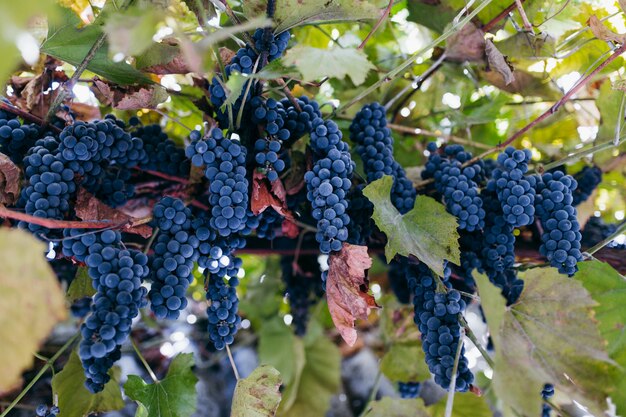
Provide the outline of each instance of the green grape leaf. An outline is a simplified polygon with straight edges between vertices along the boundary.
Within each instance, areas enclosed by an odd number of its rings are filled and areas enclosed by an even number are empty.
[[[283,395],[284,399],[279,408],[277,415],[283,417],[317,417],[325,414],[328,409],[331,397],[336,393],[340,385],[340,363],[341,357],[338,348],[321,333],[321,329],[318,323],[312,321],[303,340],[305,349],[305,363],[299,379],[293,381],[291,386],[287,386]]]
[[[208,21],[213,18],[217,16],[214,4],[209,0],[182,0],[187,6],[194,14],[197,18],[199,25],[205,29],[208,25]]]
[[[153,37],[157,25],[162,17],[161,13],[154,7],[147,8],[133,7],[122,12],[109,14],[103,26],[103,30],[107,35],[107,39],[109,46],[109,54],[112,56],[119,53],[126,57],[140,54],[153,44]]]
[[[404,305],[400,303],[394,295],[385,295],[377,302],[383,307],[380,311],[380,324],[381,334],[385,342],[389,344],[421,344],[420,333],[413,321],[414,313],[412,306]]]
[[[368,410],[365,412],[364,417],[428,417],[429,415],[421,399],[402,399],[387,397],[385,397],[380,400],[371,402],[368,406]]]
[[[484,396],[479,396],[471,392],[461,393],[455,393],[453,407],[451,417],[492,417],[493,415]],[[445,394],[440,401],[427,408],[431,417],[445,417],[445,412],[447,397]]]
[[[351,79],[352,83],[358,86],[364,82],[367,75],[370,70],[376,68],[368,60],[364,52],[356,49],[334,47],[329,49],[321,49],[308,46],[297,46],[288,50],[286,54],[282,59],[285,65],[292,65],[296,67],[302,75],[304,81],[313,81],[325,77],[336,78],[342,80],[347,76]],[[318,65],[321,61],[325,65]]]
[[[55,325],[67,317],[64,294],[55,275],[45,257],[47,245],[37,239],[31,234],[19,229],[1,228],[0,233],[0,338],[2,342],[2,355],[0,355],[0,392],[10,391],[20,379],[22,372],[32,366],[33,360],[32,352],[36,351]]]
[[[417,23],[430,29],[438,33],[443,33],[447,25],[453,20],[457,13],[452,7],[438,2],[431,4],[424,0],[417,0],[413,1],[407,1],[407,7],[409,14],[407,20]]]
[[[408,381],[421,382],[430,379],[431,375],[425,362],[425,355],[420,343],[413,344],[396,344],[392,345],[382,358],[380,366],[383,374],[392,381]]]
[[[458,241],[457,222],[455,217],[447,213],[444,206],[433,199],[425,196],[417,196],[413,209],[402,216],[391,202],[390,195],[393,183],[393,176],[384,176],[380,179],[373,182],[363,189],[363,193],[374,205],[373,219],[380,230],[387,235],[387,243],[385,247],[385,253],[388,263],[397,254],[407,257],[413,255],[426,264],[438,275],[443,276],[443,264],[446,259],[455,264],[460,265],[460,253]]]
[[[376,6],[375,2],[367,0],[277,0],[274,19],[276,26],[275,31],[279,33],[290,28],[316,22],[347,21],[352,20],[375,19],[381,16],[382,11]],[[266,13],[267,2],[263,0],[246,0],[243,4],[244,13],[247,17],[263,15]]]
[[[195,387],[197,379],[191,368],[194,364],[193,354],[178,354],[171,362],[167,375],[163,380],[148,385],[141,377],[134,375],[129,375],[128,379],[124,386],[124,390],[127,396],[144,406],[148,411],[148,417],[189,417],[196,409],[196,392]]]
[[[269,417],[274,416],[281,399],[281,393],[278,391],[282,383],[280,373],[274,368],[268,365],[262,365],[257,368],[246,378],[238,380],[235,390],[232,404],[231,417]]]
[[[42,52],[76,66],[80,64],[101,34],[101,26],[97,24],[92,24],[79,29],[80,20],[71,10],[63,9],[60,24],[54,24],[50,25],[47,38],[41,46]],[[108,56],[108,46],[106,42],[103,46],[99,48],[94,57],[90,62],[87,69],[113,82],[125,85],[139,83],[147,83],[151,82],[146,76],[125,62],[113,62]]]
[[[503,54],[509,57],[533,59],[545,59],[554,57],[555,54],[556,40],[547,33],[541,33],[533,36],[527,32],[519,32],[514,35],[495,43],[498,50]]]
[[[93,395],[84,385],[86,379],[80,359],[76,351],[73,350],[68,361],[63,368],[63,370],[55,375],[52,380],[52,389],[54,394],[58,399],[58,405],[61,411],[60,417],[81,417],[96,413],[123,409],[124,405],[119,384],[119,380],[121,372],[118,367],[112,368],[109,372],[111,379],[105,386],[102,392]]]
[[[608,264],[600,261],[589,261],[578,264],[579,270],[573,278],[581,282],[598,304],[594,308],[595,318],[598,322],[598,328],[602,336],[608,343],[607,349],[609,356],[619,364],[622,368],[626,369],[626,321],[626,311],[623,307],[626,303],[626,279]],[[617,407],[617,414],[623,415],[626,410],[626,371],[620,378],[615,390],[610,396]]]
[[[282,378],[283,383],[286,387],[297,386],[305,364],[306,358],[306,354],[304,344],[301,338],[295,336],[290,327],[286,325],[280,317],[277,316],[272,319],[264,323],[259,333],[259,340],[258,351],[260,363],[271,365],[279,371]],[[290,400],[295,400],[295,396],[290,396]]]
[[[504,416],[539,414],[541,409],[541,391],[545,383],[553,383],[559,396],[555,397],[560,403],[561,393],[589,408],[593,414],[600,413],[605,408],[607,391],[612,387],[616,371],[615,364],[607,355],[604,344],[592,316],[592,309],[595,303],[580,283],[560,274],[553,268],[534,268],[520,276],[525,282],[524,290],[516,303],[507,308],[498,288],[492,285],[484,275],[476,275],[481,302],[495,347],[493,386],[496,396],[502,401]]]
[[[67,299],[71,302],[80,299],[84,297],[92,297],[96,292],[92,284],[92,280],[88,274],[88,270],[87,267],[79,267],[76,273],[75,277],[72,281],[68,289],[67,294]]]

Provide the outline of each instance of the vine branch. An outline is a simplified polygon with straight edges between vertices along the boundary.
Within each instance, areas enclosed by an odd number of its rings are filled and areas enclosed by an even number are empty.
[[[0,209],[0,218],[4,218],[23,221],[45,227],[51,229],[58,229],[62,228],[75,229],[92,229],[115,228],[129,228],[148,223],[151,219],[151,217],[144,218],[115,223],[108,221],[79,221],[50,219],[33,216],[28,214],[7,209],[8,208],[2,206]]]
[[[387,17],[390,15],[391,9],[394,3],[394,0],[390,0],[386,8],[378,20],[374,25],[370,31],[358,47],[359,50],[363,49],[366,45],[369,40],[379,28]]]
[[[626,232],[626,220],[618,227],[616,231],[603,240],[586,251],[590,255],[594,254],[607,245],[620,235]]]

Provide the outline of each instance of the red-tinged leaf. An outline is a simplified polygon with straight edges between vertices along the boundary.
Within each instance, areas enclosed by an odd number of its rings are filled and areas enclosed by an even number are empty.
[[[368,281],[364,272],[371,267],[372,261],[367,252],[367,247],[344,243],[341,252],[330,255],[328,275],[326,283],[326,291],[329,310],[334,323],[346,343],[352,347],[356,341],[357,335],[354,323],[356,319],[367,319],[370,309],[379,307],[376,303],[374,297],[368,293]]]
[[[179,41],[174,38],[166,38],[160,43],[153,44],[138,60],[137,65],[142,71],[158,75],[175,74],[186,74],[191,72],[187,62],[180,49]]]
[[[280,180],[277,180],[271,183],[261,172],[255,171],[253,174],[253,179],[251,209],[253,213],[257,215],[261,213],[270,206],[277,212],[287,219],[293,219],[291,212],[287,209],[285,188]]]
[[[80,187],[77,197],[75,208],[76,216],[84,221],[109,221],[113,224],[126,224],[130,225],[138,219],[129,216],[118,210],[112,208],[103,203],[92,194]],[[145,238],[150,237],[152,233],[152,228],[145,224],[125,228],[124,232],[137,234]]]
[[[300,230],[296,224],[292,221],[285,219],[282,224],[281,227],[282,236],[289,237],[287,238],[294,239],[299,236]]]
[[[12,162],[8,156],[0,153],[0,204],[8,206],[13,205],[19,196],[20,186],[20,169]]]
[[[99,79],[96,77],[92,86],[92,90],[100,102],[106,105],[110,105],[115,108],[121,110],[130,110],[146,108],[153,108],[167,99],[167,94],[163,88],[157,85],[153,85],[148,87],[141,87],[131,86],[123,87],[111,84]]]
[[[95,120],[102,119],[102,115],[98,106],[94,106],[83,103],[74,102],[74,103],[69,104],[69,106],[76,119],[84,121],[90,121]]]

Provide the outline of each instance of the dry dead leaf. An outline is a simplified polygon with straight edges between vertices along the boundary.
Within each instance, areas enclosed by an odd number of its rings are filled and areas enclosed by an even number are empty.
[[[75,212],[77,217],[84,221],[109,221],[113,224],[132,224],[136,219],[118,210],[112,208],[102,202],[93,195],[81,187],[78,192],[75,208]],[[124,229],[124,232],[136,234],[146,238],[152,235],[152,229],[148,225],[142,224]]]
[[[515,77],[511,67],[504,56],[496,47],[493,43],[491,39],[488,39],[485,45],[485,51],[490,68],[495,70],[502,75],[505,85],[509,85],[515,81]]]
[[[469,23],[458,32],[450,37],[447,43],[446,50],[446,60],[449,61],[459,62],[474,61],[483,61],[485,54],[485,45],[484,32],[480,29],[476,27],[473,23]]]
[[[329,259],[329,267],[326,285],[326,293],[329,310],[334,323],[344,340],[349,346],[353,346],[358,338],[354,323],[356,319],[367,319],[370,309],[379,308],[373,296],[368,293],[368,281],[364,272],[371,267],[372,261],[367,252],[367,247],[344,243],[342,250],[338,253],[333,253]]]
[[[596,38],[606,41],[611,41],[623,44],[626,39],[626,35],[622,34],[618,34],[614,32],[606,26],[594,15],[593,15],[588,19],[587,23]]]
[[[261,213],[269,207],[272,207],[274,210],[287,219],[293,220],[293,216],[287,207],[286,200],[286,193],[283,185],[280,179],[273,182],[271,182],[261,173],[256,170],[253,174],[253,178],[251,202],[251,209],[253,213],[257,215]]]
[[[11,161],[9,157],[1,153],[0,154],[0,204],[7,206],[13,205],[17,200],[19,196],[20,186],[20,169]]]
[[[168,96],[165,90],[160,85],[154,85],[147,87],[128,86],[124,87],[111,84],[95,77],[91,89],[101,103],[108,105],[120,110],[132,110],[146,108],[153,108],[166,100]]]

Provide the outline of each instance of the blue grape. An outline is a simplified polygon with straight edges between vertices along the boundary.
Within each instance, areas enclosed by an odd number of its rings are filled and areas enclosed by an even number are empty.
[[[603,221],[601,217],[591,217],[586,223],[582,232],[581,233],[581,245],[585,247],[591,247],[612,235],[617,231],[618,227],[616,224],[608,224]],[[626,249],[626,244],[613,241],[606,245],[606,247],[616,249]]]
[[[309,99],[306,95],[295,99],[301,111],[297,110],[290,100],[285,98],[280,101],[285,111],[284,120],[284,127],[290,132],[289,141],[292,143],[311,131],[313,120],[323,117],[319,109],[319,104],[314,100]]]
[[[554,386],[551,384],[545,384],[542,390],[541,395],[543,400],[547,400],[554,396]],[[550,417],[550,416],[552,409],[549,404],[548,404],[544,402],[542,405],[542,417]]]
[[[398,382],[398,390],[401,398],[406,399],[413,399],[418,397],[421,384],[418,382]]]
[[[252,116],[252,121],[265,131],[266,136],[257,139],[254,145],[255,155],[255,159],[257,166],[261,168],[266,172],[267,178],[271,181],[276,181],[280,172],[285,169],[286,164],[281,154],[282,145],[283,141],[288,140],[290,135],[289,130],[283,128],[285,113],[281,103],[270,98],[264,101],[261,97],[255,97],[251,100]]]
[[[0,151],[9,157],[13,162],[17,163],[21,162],[27,151],[33,146],[37,139],[39,133],[38,129],[30,125],[23,125],[14,115],[3,110],[0,110]]]
[[[524,178],[524,174],[528,171],[528,164],[532,155],[530,150],[515,150],[515,148],[509,146],[498,157],[499,168],[496,168],[493,172],[493,179],[498,198],[500,202],[505,220],[514,227],[519,227],[531,224],[534,219],[535,211],[534,203],[535,201],[535,190],[533,177]]]
[[[208,321],[208,330],[211,341],[217,350],[221,350],[233,343],[235,335],[241,322],[241,318],[238,314],[238,307],[239,301],[236,292],[235,285],[229,285],[225,283],[223,278],[214,275],[210,275],[208,280],[207,293],[207,300],[211,303],[207,309]]]
[[[55,417],[60,413],[60,409],[56,406],[52,406],[50,407],[45,404],[41,404],[36,407],[35,414],[38,417]]]
[[[159,125],[154,124],[140,127],[133,133],[143,141],[145,151],[145,155],[139,165],[142,169],[153,170],[174,176],[187,177],[189,173],[190,165],[185,156],[185,152],[183,148],[177,146],[166,134]]]
[[[320,269],[318,260],[316,255],[301,255],[297,258],[290,256],[283,256],[281,259],[282,279],[285,284],[285,295],[289,303],[291,314],[293,318],[294,333],[298,336],[304,336],[306,332],[309,316],[309,310],[317,301],[323,293],[320,281]]]

